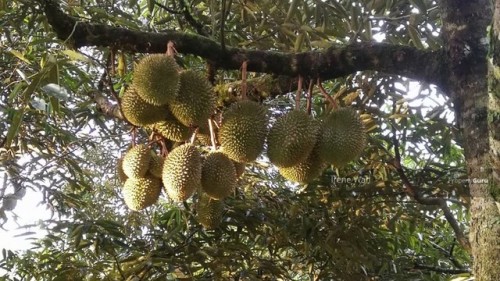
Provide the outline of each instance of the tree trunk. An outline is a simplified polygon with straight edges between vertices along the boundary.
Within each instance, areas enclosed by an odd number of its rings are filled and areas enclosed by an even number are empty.
[[[443,22],[443,34],[446,44],[446,49],[449,60],[449,77],[448,90],[453,100],[458,123],[465,139],[464,146],[468,172],[471,196],[471,209],[470,238],[472,254],[474,262],[473,271],[477,281],[489,281],[500,280],[500,218],[498,188],[500,184],[500,160],[498,103],[500,90],[500,84],[499,51],[492,52],[488,45],[488,28],[493,17],[493,6],[490,0],[466,1],[447,0],[442,2]],[[500,32],[500,18],[497,10],[495,14],[495,24],[490,43],[491,47],[500,46],[498,39]],[[488,62],[493,62],[493,66],[488,69]],[[500,0],[497,0],[497,7],[499,7]]]

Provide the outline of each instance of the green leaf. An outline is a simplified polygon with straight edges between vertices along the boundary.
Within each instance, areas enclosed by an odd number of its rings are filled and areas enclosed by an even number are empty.
[[[72,50],[63,50],[62,53],[69,57],[69,59],[77,61],[81,61],[83,62],[90,63],[92,62],[89,58],[82,54],[76,51]]]
[[[22,122],[25,111],[24,107],[14,111],[14,113],[12,119],[10,123],[10,126],[7,133],[6,140],[4,146],[6,149],[10,148],[14,139],[17,135]]]
[[[25,57],[22,53],[16,50],[10,50],[9,52],[21,60],[29,64],[31,64],[31,61]]]

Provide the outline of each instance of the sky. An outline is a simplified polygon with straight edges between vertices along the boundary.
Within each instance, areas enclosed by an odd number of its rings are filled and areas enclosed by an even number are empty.
[[[39,222],[50,218],[50,213],[41,202],[42,201],[42,197],[41,193],[28,189],[25,196],[20,200],[17,201],[16,207],[12,212],[8,211],[6,213],[8,220],[2,227],[4,228],[0,230],[0,249],[15,250],[26,250],[30,248],[33,240],[44,236],[46,233],[39,228],[38,223]],[[4,175],[0,174],[0,182],[3,182]],[[28,235],[22,235],[31,231],[32,234]],[[34,226],[26,228],[25,225]],[[17,215],[17,219],[13,218]]]

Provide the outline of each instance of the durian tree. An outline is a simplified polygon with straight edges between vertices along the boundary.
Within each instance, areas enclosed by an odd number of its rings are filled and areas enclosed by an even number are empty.
[[[499,66],[500,2],[481,0],[339,1],[196,1],[108,0],[104,1],[0,0],[0,93],[0,168],[3,174],[0,189],[0,225],[16,219],[17,205],[29,191],[43,194],[43,203],[54,216],[36,226],[48,234],[26,251],[3,250],[0,263],[1,280],[389,280],[446,280],[474,275],[475,280],[496,280],[500,274],[500,125]],[[306,153],[292,144],[285,146],[296,130],[304,142],[318,134],[314,120],[344,118],[329,114],[333,106],[357,113],[360,121],[368,134],[355,158],[319,165],[310,164],[333,153]],[[133,187],[152,188],[157,194],[159,177],[177,187],[184,175],[181,163],[185,163],[200,182],[189,179],[189,188],[200,190],[199,184],[229,180],[218,169],[180,155],[183,149],[194,151],[189,144],[196,131],[199,147],[203,136],[209,140],[203,151],[203,160],[218,154],[231,177],[229,196],[220,200],[206,197],[205,193],[168,198],[164,190],[155,204],[147,197],[131,208],[126,194],[144,193]],[[267,143],[262,152],[264,126],[228,129],[214,115],[209,127],[200,123],[209,112],[229,112],[227,121],[236,115],[250,125],[257,122],[264,107],[272,125],[277,124],[285,129],[267,134],[277,143]],[[174,174],[129,162],[120,175],[116,170],[118,160],[142,145],[156,143],[158,136],[163,146],[154,153],[148,150],[122,159],[153,159],[168,151],[165,165],[178,168]],[[250,155],[213,152],[212,145],[241,141],[227,130],[255,136]],[[157,82],[146,80],[156,73],[175,73],[177,82],[154,88],[170,92],[161,101],[150,97],[140,88]],[[137,73],[152,54],[173,64]],[[326,152],[357,150],[356,138],[347,139]],[[212,96],[186,95],[184,100],[169,95],[194,88],[199,93],[210,87]],[[205,82],[178,84],[193,71],[204,74]],[[334,135],[351,136],[356,130],[334,127],[329,129]],[[295,149],[300,168],[281,159]],[[263,106],[253,110],[242,110],[241,99]],[[185,118],[184,111],[192,106],[197,112],[194,118]],[[309,116],[287,122],[297,110]],[[135,109],[128,110],[142,100],[151,100]],[[312,177],[308,172],[310,166],[319,167]],[[331,147],[326,140],[316,146]],[[138,111],[145,112],[137,118],[131,115]]]

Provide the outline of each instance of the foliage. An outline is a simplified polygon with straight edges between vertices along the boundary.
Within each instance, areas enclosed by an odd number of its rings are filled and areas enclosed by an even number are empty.
[[[2,278],[8,280],[129,280],[136,276],[143,280],[165,280],[189,278],[206,279],[361,280],[371,278],[385,280],[445,280],[449,268],[466,272],[470,262],[468,254],[456,241],[454,232],[438,206],[423,205],[408,196],[394,165],[394,145],[398,147],[407,176],[425,195],[445,198],[462,229],[467,227],[468,188],[463,179],[464,163],[461,141],[453,124],[453,116],[445,99],[433,86],[416,84],[403,77],[367,71],[325,82],[324,87],[344,105],[351,105],[371,117],[369,146],[358,161],[340,170],[330,168],[315,182],[306,186],[297,186],[285,181],[264,157],[249,165],[236,193],[226,200],[224,220],[218,229],[206,232],[195,220],[191,201],[176,205],[164,199],[146,211],[133,213],[125,207],[114,171],[116,160],[130,143],[129,125],[124,121],[103,114],[93,100],[95,91],[101,92],[113,103],[131,81],[130,72],[138,54],[120,54],[116,65],[107,64],[115,51],[97,47],[72,50],[70,42],[61,42],[56,39],[39,5],[26,0],[0,2],[1,29],[0,83],[0,167],[6,174],[0,196],[22,200],[26,189],[44,194],[44,202],[54,211],[54,218],[39,225],[50,233],[25,252],[3,251],[0,267],[7,271]],[[81,19],[145,31],[179,30],[208,36],[226,45],[255,49],[297,52],[350,42],[369,41],[379,38],[392,43],[432,49],[440,46],[438,12],[435,1],[418,0],[410,1],[347,0],[331,1],[296,0],[292,1],[162,1],[140,0],[68,1],[63,6],[66,12]],[[295,104],[289,92],[264,102],[278,115]],[[184,67],[204,69],[203,59],[179,54]],[[329,107],[316,89],[312,112],[320,116]],[[222,84],[239,79],[239,73],[219,70],[216,83]],[[0,213],[4,220],[13,218],[11,211],[1,208]],[[138,138],[147,138],[146,132],[138,132]]]

